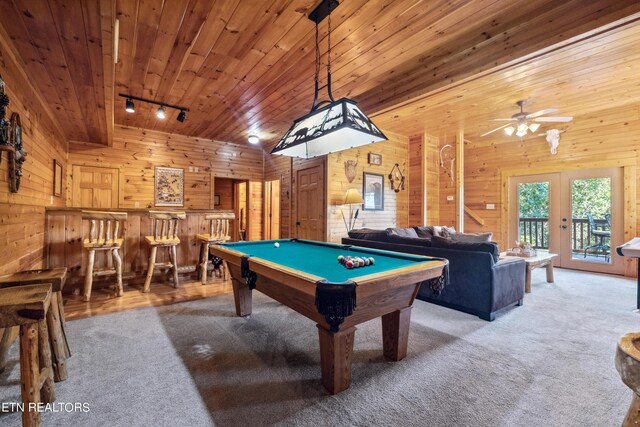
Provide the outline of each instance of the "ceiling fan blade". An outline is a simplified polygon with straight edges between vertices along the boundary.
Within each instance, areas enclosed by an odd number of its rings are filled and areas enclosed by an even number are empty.
[[[502,129],[510,125],[510,123],[508,123],[506,124],[501,126],[485,133],[479,136],[483,137],[501,129]]]
[[[563,116],[558,116],[556,117],[539,117],[534,119],[533,121],[536,122],[569,122],[573,120],[573,117],[569,116],[561,117]]]
[[[492,121],[517,121],[517,119],[513,118],[497,118],[495,119],[490,120]]]
[[[534,118],[547,114],[554,113],[559,110],[553,108],[548,108],[550,109],[546,109],[535,112],[527,115],[526,118]]]

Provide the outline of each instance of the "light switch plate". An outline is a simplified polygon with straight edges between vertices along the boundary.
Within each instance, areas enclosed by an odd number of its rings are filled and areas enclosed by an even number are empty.
[[[454,196],[450,195],[448,196],[447,197],[447,201],[454,201]]]
[[[495,210],[495,204],[486,204],[486,209],[489,210]]]

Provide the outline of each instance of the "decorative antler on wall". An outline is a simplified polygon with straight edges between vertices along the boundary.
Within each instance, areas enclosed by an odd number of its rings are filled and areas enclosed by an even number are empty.
[[[546,139],[549,145],[551,154],[556,155],[560,140],[560,135],[561,131],[557,129],[551,129],[546,132]]]
[[[389,174],[388,173],[388,178],[390,182],[391,189],[397,193],[401,190],[405,190],[405,177],[402,171],[401,171],[398,163],[396,163]]]

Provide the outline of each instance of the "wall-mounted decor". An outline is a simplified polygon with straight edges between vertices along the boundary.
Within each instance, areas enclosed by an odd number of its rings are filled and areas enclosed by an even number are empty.
[[[405,177],[403,173],[400,169],[397,162],[392,169],[388,176],[390,183],[391,189],[395,191],[396,193],[400,191],[405,189]]]
[[[364,201],[363,210],[384,210],[384,176],[381,174],[376,174],[364,172],[363,179],[363,195]]]
[[[214,206],[216,207],[220,206],[220,196],[218,195],[214,195]]]
[[[62,193],[63,171],[62,166],[58,161],[54,159],[53,172],[54,177],[53,184],[53,192],[54,196],[61,197]]]
[[[6,108],[9,104],[9,98],[4,92],[4,82],[0,75],[0,146],[8,144],[9,136],[9,124],[6,118]],[[0,162],[2,158],[0,151]]]
[[[179,168],[159,167],[155,167],[155,187],[154,202],[155,206],[184,206],[184,169]]]
[[[14,193],[18,192],[20,185],[21,177],[23,174],[22,169],[22,165],[26,160],[27,153],[24,149],[22,141],[22,129],[20,117],[19,113],[13,113],[10,120],[9,141],[9,146],[11,149],[9,152],[9,177],[10,191]]]
[[[368,156],[368,163],[371,165],[382,165],[382,158],[381,154],[371,153],[369,153]]]
[[[357,173],[357,169],[356,168],[358,163],[357,159],[355,160],[356,161],[352,160],[345,161],[345,176],[346,176],[349,183],[353,182]]]

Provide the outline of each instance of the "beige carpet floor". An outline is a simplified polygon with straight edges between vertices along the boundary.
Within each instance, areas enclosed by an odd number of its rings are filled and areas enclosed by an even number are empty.
[[[235,318],[231,295],[155,308],[146,308],[70,322],[68,328],[73,355],[69,362],[69,380],[56,384],[58,401],[88,403],[90,412],[60,412],[43,414],[44,426],[258,426],[262,425],[343,426],[620,426],[632,394],[621,381],[613,365],[617,338],[626,332],[640,330],[640,314],[635,313],[635,280],[556,269],[556,284],[546,284],[543,269],[533,271],[533,293],[526,295],[524,306],[511,309],[490,323],[466,314],[417,301],[413,310],[408,358],[400,362],[388,362],[382,357],[380,320],[371,321],[359,327],[356,333],[352,388],[338,395],[328,395],[320,384],[319,352],[315,324],[257,292],[254,298],[254,314],[249,318]],[[0,403],[20,401],[18,351],[14,344],[8,370],[0,376]],[[19,413],[0,413],[0,426],[19,425]]]

